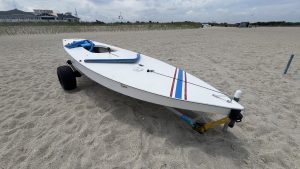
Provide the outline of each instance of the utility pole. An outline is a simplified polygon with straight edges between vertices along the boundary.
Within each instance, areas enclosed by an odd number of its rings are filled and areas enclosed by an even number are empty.
[[[78,14],[76,8],[75,9],[75,17],[79,18],[78,17]]]
[[[121,23],[123,21],[123,17],[120,11],[120,16],[119,14],[118,18],[120,21]]]
[[[16,0],[13,0],[13,5],[14,9],[18,9],[17,8],[15,1]]]

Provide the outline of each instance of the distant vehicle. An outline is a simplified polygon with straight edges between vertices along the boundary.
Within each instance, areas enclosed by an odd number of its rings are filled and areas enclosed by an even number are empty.
[[[237,26],[240,28],[250,28],[251,26],[252,25],[248,22],[242,22]]]

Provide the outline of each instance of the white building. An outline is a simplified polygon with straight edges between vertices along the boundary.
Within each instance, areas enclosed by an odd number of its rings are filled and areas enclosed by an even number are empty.
[[[80,18],[73,16],[70,12],[64,13],[66,14],[60,13],[56,13],[51,10],[34,9],[34,12],[26,12],[16,9],[12,9],[14,10],[4,11],[0,11],[0,22],[37,22],[48,21],[67,22],[79,22]]]

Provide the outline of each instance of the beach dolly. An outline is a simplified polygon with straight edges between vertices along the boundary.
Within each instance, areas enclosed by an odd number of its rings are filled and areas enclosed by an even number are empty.
[[[169,110],[175,114],[183,121],[189,125],[196,131],[202,134],[207,131],[207,130],[215,127],[221,125],[223,125],[223,131],[227,131],[228,127],[233,128],[236,122],[241,122],[243,117],[243,116],[240,111],[238,111],[232,110],[227,116],[220,119],[203,123],[197,121],[183,114],[183,113],[176,109],[169,107],[165,107]],[[234,97],[233,99],[238,102],[240,100],[241,92],[242,91],[238,90],[235,93]]]

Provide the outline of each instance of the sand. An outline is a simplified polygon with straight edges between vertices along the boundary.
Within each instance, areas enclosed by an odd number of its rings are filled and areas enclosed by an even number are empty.
[[[239,168],[299,168],[300,162],[300,28],[253,28],[249,29],[229,28],[208,28],[204,29],[157,31],[78,33],[61,34],[0,36],[0,168],[26,168],[30,169],[53,168],[93,169],[112,168],[214,168],[218,169]],[[86,38],[111,44],[146,54],[182,68],[194,75],[201,78],[224,92],[233,93],[237,88],[244,91],[241,102],[246,107],[243,121],[225,134],[220,126],[201,135],[191,129],[174,115],[161,106],[133,99],[107,89],[84,77],[78,78],[78,89],[66,93],[59,85],[56,74],[57,66],[64,64],[68,57],[62,47],[61,38]],[[287,76],[282,74],[290,53],[296,54]],[[202,120],[216,119],[219,115],[203,114]]]

